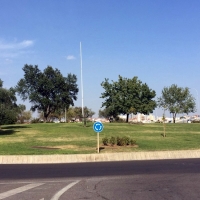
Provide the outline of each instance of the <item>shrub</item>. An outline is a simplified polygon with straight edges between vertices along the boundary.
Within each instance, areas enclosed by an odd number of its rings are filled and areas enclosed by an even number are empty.
[[[117,138],[117,145],[120,146],[124,146],[126,144],[125,137],[122,138],[118,137]]]
[[[130,143],[130,138],[126,136],[125,136],[121,139],[124,141],[125,145],[129,145]]]
[[[194,120],[192,121],[190,122],[192,123],[200,123],[200,120]]]
[[[129,138],[131,137],[123,136],[125,137],[120,138],[122,137],[117,137],[117,145],[120,146],[131,145],[135,145],[136,143],[136,141],[132,139]]]
[[[39,118],[35,118],[31,120],[31,123],[40,123],[40,119]]]
[[[144,125],[144,123],[142,122],[136,122],[138,121],[134,122],[136,121],[132,121],[130,122],[129,123],[129,124],[134,125]]]
[[[103,145],[106,145],[107,147],[108,143],[108,139],[109,138],[106,137],[102,138]]]
[[[130,142],[130,143],[132,146],[136,144],[136,140],[131,139]]]
[[[125,120],[120,118],[117,120],[117,123],[125,123]]]
[[[103,144],[107,146],[109,143],[111,146],[115,146],[113,145],[117,144],[117,146],[122,146],[131,145],[135,145],[136,143],[136,141],[132,139],[131,138],[126,136],[122,137],[116,137],[116,138],[112,136],[111,136],[109,140],[107,137],[102,138],[102,140]]]
[[[117,137],[116,141],[117,139],[117,145],[120,146],[121,142],[121,138],[119,137]]]
[[[110,139],[110,143],[113,147],[116,143],[116,138],[112,136]]]

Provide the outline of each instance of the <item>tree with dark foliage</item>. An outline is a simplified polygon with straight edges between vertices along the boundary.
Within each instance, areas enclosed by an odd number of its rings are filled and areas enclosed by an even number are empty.
[[[16,103],[17,99],[15,95],[15,90],[12,88],[9,89],[3,88],[3,82],[0,78],[0,125],[7,124],[12,124],[16,122],[17,120],[17,109],[18,111],[17,105]]]
[[[105,90],[102,94],[101,98],[105,99],[106,100],[102,103],[102,107],[109,108],[110,115],[111,114],[125,114],[127,115],[126,122],[128,122],[129,114],[133,113],[134,114],[140,113],[147,114],[152,113],[156,106],[156,102],[153,99],[156,95],[155,91],[149,88],[147,84],[145,82],[144,84],[136,77],[131,78],[133,79],[124,78],[120,75],[118,81],[109,83],[109,79],[105,79],[105,81],[101,83],[101,85],[104,89]]]
[[[29,101],[32,105],[30,110],[34,111],[38,110],[43,112],[45,121],[47,121],[49,115],[57,110],[62,109],[68,109],[70,105],[74,106],[74,101],[77,100],[78,88],[77,83],[77,78],[74,74],[69,74],[65,78],[58,69],[54,69],[50,66],[46,67],[43,72],[39,70],[38,66],[28,65],[26,64],[23,68],[24,74],[24,78],[19,81],[16,87],[16,90],[22,99],[25,100],[29,99]]]

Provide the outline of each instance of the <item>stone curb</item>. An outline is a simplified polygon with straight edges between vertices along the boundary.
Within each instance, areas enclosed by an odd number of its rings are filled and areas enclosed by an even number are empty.
[[[140,152],[120,153],[116,153],[84,154],[62,155],[16,155],[0,156],[0,164],[40,164],[61,163],[71,163],[92,162],[96,162],[117,161],[121,161],[142,160],[149,160],[170,159],[179,159],[196,158],[200,158],[200,150],[181,150],[179,151],[162,151],[144,152]]]

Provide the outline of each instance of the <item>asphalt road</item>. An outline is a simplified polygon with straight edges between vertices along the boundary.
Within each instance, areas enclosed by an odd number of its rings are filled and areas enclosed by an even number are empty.
[[[115,162],[84,163],[72,164],[64,164],[14,165],[0,165],[0,199],[14,200],[18,199],[23,200],[28,200],[32,199],[41,200],[73,200],[77,199],[112,200],[130,199],[143,200],[148,199],[158,200],[175,199],[177,200],[200,199],[200,159],[180,159],[176,160],[139,161]]]

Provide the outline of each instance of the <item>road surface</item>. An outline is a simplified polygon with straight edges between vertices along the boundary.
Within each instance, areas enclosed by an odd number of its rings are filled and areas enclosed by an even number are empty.
[[[137,161],[117,162],[85,163],[69,164],[63,164],[15,165],[0,165],[0,199],[15,200],[31,200],[75,200],[80,199],[103,200],[127,200],[131,199],[142,200],[148,199],[157,200],[177,199],[176,200],[200,199],[200,159],[180,159],[178,160]]]

